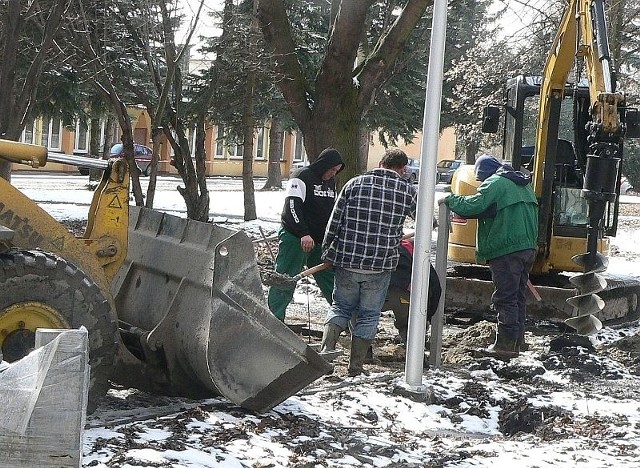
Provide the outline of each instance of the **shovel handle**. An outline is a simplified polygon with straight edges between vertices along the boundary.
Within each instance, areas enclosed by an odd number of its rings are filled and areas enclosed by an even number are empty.
[[[530,280],[528,280],[527,285],[529,289],[535,298],[538,302],[542,301],[542,299],[540,295],[535,287]]]
[[[320,263],[320,264],[302,271],[295,278],[299,279],[312,275],[316,273],[330,268],[332,264],[326,263]]]

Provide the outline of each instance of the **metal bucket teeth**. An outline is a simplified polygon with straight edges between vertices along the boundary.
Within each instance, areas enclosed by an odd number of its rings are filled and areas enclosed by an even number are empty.
[[[593,273],[586,273],[588,274],[583,274],[572,277],[568,280],[584,295],[589,294],[593,294],[603,290],[607,284],[606,280],[601,276],[597,274]]]

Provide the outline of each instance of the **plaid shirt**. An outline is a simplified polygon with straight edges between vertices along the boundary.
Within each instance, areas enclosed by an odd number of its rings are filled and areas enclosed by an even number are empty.
[[[415,219],[417,196],[417,192],[413,185],[401,177],[394,171],[382,168],[376,168],[347,182],[339,195],[328,224],[323,244],[323,260],[341,268],[375,271],[394,271],[399,259],[398,247],[403,233],[403,226],[407,215]]]

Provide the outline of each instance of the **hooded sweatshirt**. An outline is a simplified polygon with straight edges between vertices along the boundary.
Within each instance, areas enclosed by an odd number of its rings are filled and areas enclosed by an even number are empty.
[[[450,209],[463,217],[479,217],[476,244],[477,260],[481,262],[519,251],[537,248],[538,226],[538,203],[532,188],[530,176],[515,170],[509,165],[495,164],[496,159],[491,157],[480,157],[476,163],[476,176],[483,181],[476,194],[467,196],[453,195],[447,197],[446,202]]]
[[[334,166],[341,165],[340,172],[344,167],[344,163],[339,152],[332,148],[327,148],[321,152],[317,160],[301,170],[287,181],[285,202],[281,216],[282,225],[288,232],[300,238],[310,235],[317,244],[321,244],[323,240],[325,229],[332,211],[336,196],[335,183],[334,177],[324,182],[322,178],[323,174]]]

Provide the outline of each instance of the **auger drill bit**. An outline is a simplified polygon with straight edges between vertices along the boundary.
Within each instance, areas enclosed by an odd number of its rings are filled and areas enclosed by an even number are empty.
[[[591,335],[599,331],[602,327],[602,323],[595,315],[604,308],[605,303],[596,293],[603,290],[607,284],[605,279],[599,274],[607,269],[608,263],[607,258],[598,252],[598,244],[607,203],[616,200],[615,186],[620,159],[614,157],[617,153],[611,145],[600,146],[600,155],[588,155],[584,187],[581,194],[588,201],[587,252],[573,257],[573,261],[582,267],[583,273],[573,277],[569,280],[577,289],[579,294],[566,300],[574,309],[574,316],[564,321],[582,335]]]

